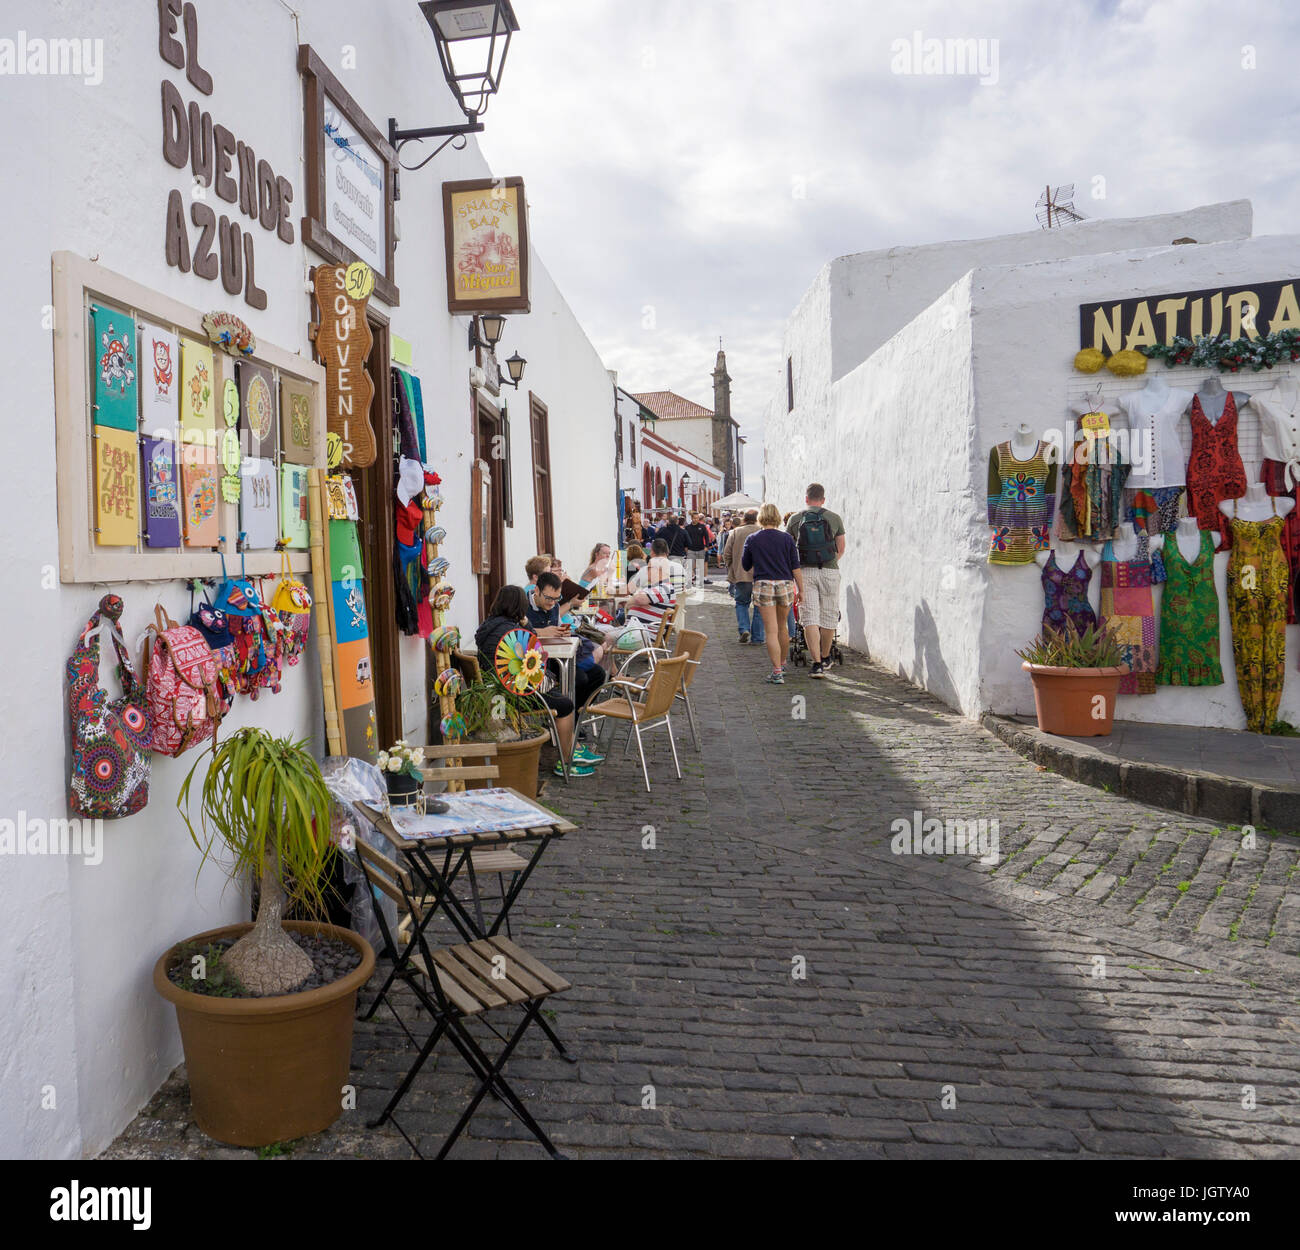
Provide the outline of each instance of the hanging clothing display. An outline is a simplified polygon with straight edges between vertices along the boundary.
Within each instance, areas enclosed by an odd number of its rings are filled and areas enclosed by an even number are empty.
[[[1063,572],[1058,566],[1054,549],[1042,569],[1041,577],[1044,594],[1044,612],[1041,625],[1044,631],[1064,632],[1068,621],[1080,632],[1097,624],[1096,617],[1088,600],[1088,593],[1092,572],[1083,551],[1079,552],[1074,563],[1068,572]]]
[[[1122,517],[1121,500],[1131,466],[1125,462],[1119,448],[1105,431],[1086,431],[1077,439],[1062,471],[1062,487],[1058,531],[1061,538],[1073,541],[1105,541],[1112,537]],[[1085,414],[1084,421],[1090,416],[1101,416],[1105,414]]]
[[[1159,551],[1152,557],[1149,552],[1149,539],[1145,530],[1137,528],[1137,555],[1131,560],[1117,561],[1111,540],[1104,545],[1100,569],[1100,615],[1102,624],[1112,627],[1122,650],[1122,661],[1131,670],[1120,678],[1119,694],[1149,694],[1155,692],[1156,638],[1152,585],[1165,581],[1163,564]]]
[[[1143,462],[1144,470],[1131,473],[1127,485],[1134,490],[1152,491],[1185,485],[1186,477],[1179,422],[1193,395],[1186,391],[1149,383],[1144,389],[1120,395],[1118,405],[1128,418],[1130,434],[1130,460]],[[1142,442],[1141,455],[1136,449],[1139,438]]]
[[[1193,395],[1190,408],[1193,442],[1187,469],[1188,513],[1197,517],[1200,528],[1204,530],[1219,530],[1223,536],[1219,550],[1230,550],[1232,542],[1230,527],[1225,526],[1218,506],[1222,501],[1240,497],[1246,490],[1246,477],[1237,442],[1238,414],[1235,399],[1230,391],[1226,396],[1224,410],[1217,422],[1211,422],[1205,414],[1199,395]]]
[[[1166,579],[1160,608],[1159,655],[1155,679],[1157,684],[1193,686],[1223,684],[1223,676],[1219,656],[1219,605],[1213,570],[1214,545],[1208,530],[1201,530],[1198,557],[1189,565],[1173,534],[1165,541],[1163,564]]]
[[[1048,531],[1055,501],[1057,465],[1047,463],[1048,445],[1039,440],[1029,459],[1021,460],[1013,455],[1010,440],[995,446],[990,453],[987,488],[987,515],[992,531],[988,556],[989,564],[1022,565],[1032,563],[1036,553],[1051,546]]]
[[[1251,404],[1260,414],[1262,461],[1260,479],[1270,495],[1297,499],[1296,485],[1300,478],[1300,386],[1279,384],[1273,388],[1252,394]],[[1285,518],[1281,540],[1289,574],[1287,598],[1287,624],[1296,624],[1300,617],[1300,515],[1300,506]]]
[[[1269,733],[1277,718],[1285,671],[1285,633],[1288,572],[1281,542],[1284,519],[1276,515],[1276,500],[1273,504],[1274,517],[1260,521],[1239,520],[1233,500],[1233,517],[1226,522],[1233,532],[1232,552],[1227,569],[1227,592],[1233,651],[1239,693],[1250,731]]]

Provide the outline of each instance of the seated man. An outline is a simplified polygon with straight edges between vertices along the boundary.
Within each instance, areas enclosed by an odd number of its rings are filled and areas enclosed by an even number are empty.
[[[643,624],[652,635],[657,631],[665,615],[675,606],[677,597],[677,584],[671,579],[664,579],[655,584],[638,589],[629,602],[627,608],[627,621],[629,625]]]
[[[629,579],[628,588],[632,591],[655,585],[662,581],[671,581],[675,588],[680,588],[685,582],[685,571],[680,563],[669,558],[667,541],[657,538],[651,546],[651,557],[645,567]]]
[[[539,574],[534,586],[527,588],[527,621],[544,645],[549,640],[567,639],[573,635],[570,626],[560,623],[561,580],[555,573],[547,571]],[[580,638],[575,670],[574,690],[577,707],[581,708],[605,680],[606,674],[599,664],[604,653],[587,640]]]

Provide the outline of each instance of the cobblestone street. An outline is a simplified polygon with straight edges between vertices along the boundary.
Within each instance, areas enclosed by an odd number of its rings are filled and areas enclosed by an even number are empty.
[[[651,734],[652,794],[620,746],[592,778],[550,783],[543,798],[580,827],[552,845],[513,915],[515,938],[574,983],[551,1003],[556,1027],[581,1060],[567,1066],[533,1033],[507,1071],[567,1155],[756,1157],[1294,1156],[1299,1146],[1300,842],[1260,832],[1252,850],[1237,831],[1139,805],[1046,773],[933,699],[852,654],[821,683],[792,668],[784,688],[764,685],[765,653],[738,645],[731,603],[717,584],[688,608],[688,622],[711,636],[693,692],[705,750],[694,752],[684,716],[676,727],[685,780],[675,781],[665,735]],[[294,1156],[409,1156],[397,1132],[364,1128],[412,1060],[400,1031],[382,1018],[357,1027],[353,1059],[360,1104],[328,1132],[293,1145]],[[175,1076],[109,1151],[110,1157],[252,1156],[208,1142],[189,1121],[184,1080]],[[1000,860],[891,854],[891,822],[927,818],[997,821]],[[404,1105],[403,1126],[432,1150],[454,1123],[469,1087],[455,1052],[440,1050]],[[486,1101],[452,1157],[544,1157],[520,1124]]]

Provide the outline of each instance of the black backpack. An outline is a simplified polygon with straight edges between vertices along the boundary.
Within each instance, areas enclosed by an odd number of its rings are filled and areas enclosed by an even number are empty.
[[[837,544],[826,512],[819,510],[808,510],[803,513],[798,532],[798,548],[801,565],[821,567],[837,558]]]

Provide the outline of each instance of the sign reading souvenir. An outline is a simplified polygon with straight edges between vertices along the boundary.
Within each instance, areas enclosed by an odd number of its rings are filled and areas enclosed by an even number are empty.
[[[485,312],[530,311],[527,209],[522,177],[451,182],[443,183],[443,207],[449,312],[458,314]]]
[[[310,45],[299,45],[298,65],[304,83],[307,204],[302,226],[304,243],[329,261],[348,266],[360,261],[367,282],[383,302],[393,305],[400,303],[394,275],[395,235],[393,216],[398,167],[396,152]],[[367,290],[353,295],[360,300],[371,293]]]
[[[213,448],[203,443],[190,443],[182,446],[180,450],[182,470],[182,504],[186,547],[216,548],[220,537],[218,515],[219,477],[216,453]]]
[[[256,351],[256,339],[252,331],[243,320],[226,311],[213,311],[204,315],[201,323],[210,340],[229,354],[236,356],[250,356]]]
[[[251,308],[266,309],[267,293],[257,286],[255,274],[255,226],[290,245],[296,241],[292,222],[293,188],[288,179],[277,174],[269,162],[196,101],[188,102],[168,76],[161,83],[163,158],[173,168],[184,171],[184,188],[169,191],[165,214],[165,252],[168,265],[210,281],[220,279],[223,289],[232,296],[240,293]],[[184,70],[187,83],[206,97],[213,93],[213,77],[200,62],[197,6],[177,0],[158,0],[158,51],[167,65]],[[208,196],[196,194],[199,187],[206,188],[231,207],[225,214]]]
[[[240,499],[240,529],[245,535],[245,547],[250,550],[273,549],[280,536],[280,526],[276,467],[272,460],[251,458],[245,462]]]
[[[242,459],[238,427],[240,411],[240,398],[239,389],[234,380],[228,377],[223,382],[222,412],[224,428],[220,436],[221,491],[223,500],[229,503],[238,503],[240,496],[240,474]]]
[[[93,306],[91,310],[93,327],[92,344],[92,359],[95,376],[94,389],[94,425],[132,431],[137,429],[137,381],[136,332],[133,318],[115,309]]]
[[[307,548],[309,540],[309,529],[308,468],[285,463],[281,468],[280,499],[281,505],[280,536],[287,540],[287,546],[295,548]]]
[[[272,374],[266,367],[243,361],[238,364],[240,404],[248,437],[248,451],[250,455],[262,458],[275,456],[276,417]]]
[[[281,448],[284,459],[295,463],[314,464],[312,390],[308,385],[282,376],[280,391]]]
[[[316,351],[326,371],[326,418],[328,431],[342,441],[342,467],[369,467],[376,457],[376,441],[369,417],[375,386],[364,366],[374,339],[366,318],[366,297],[355,298],[347,293],[347,267],[340,265],[320,265],[313,270],[313,284],[320,318],[314,329]]]
[[[179,343],[175,334],[145,322],[140,322],[139,351],[141,363],[139,380],[141,419],[145,430],[158,435],[175,430],[178,419],[178,400],[180,385]]]
[[[139,454],[135,430],[125,431],[108,426],[100,426],[95,433],[96,465],[95,473],[96,493],[96,542],[102,546],[136,546],[139,527]]]
[[[214,361],[211,346],[183,337],[181,350],[182,366],[182,384],[180,397],[181,419],[181,440],[184,445],[199,444],[209,448],[215,446],[214,409]]]
[[[1231,339],[1254,339],[1283,330],[1300,330],[1300,279],[1245,284],[1164,295],[1080,304],[1081,348],[1096,348],[1108,356],[1116,352],[1172,343],[1175,337],[1194,339],[1224,335]]]
[[[182,530],[179,477],[174,444],[170,438],[144,437],[141,446],[143,470],[142,474],[146,546],[153,548],[179,548],[182,542]]]

